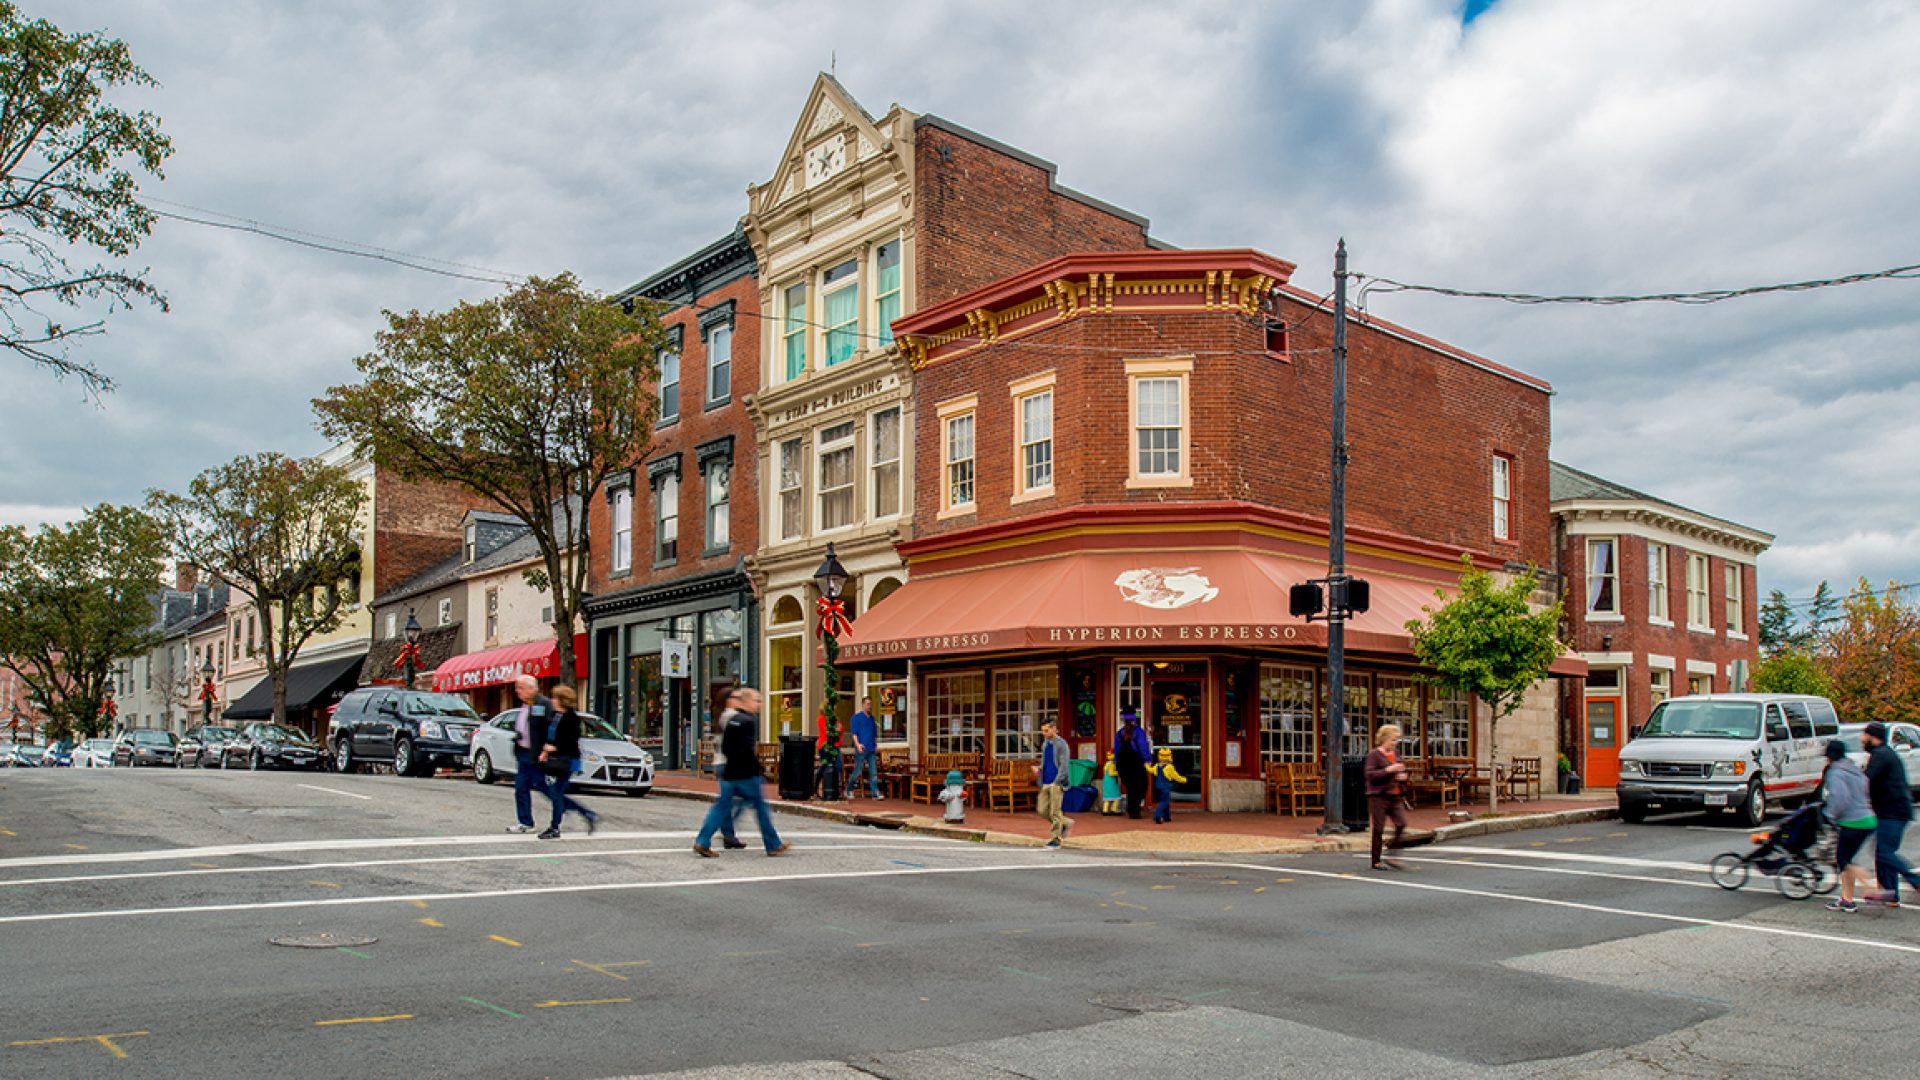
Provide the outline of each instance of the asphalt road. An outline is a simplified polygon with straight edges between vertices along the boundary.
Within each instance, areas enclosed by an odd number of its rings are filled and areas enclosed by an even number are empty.
[[[0,1071],[6,1077],[601,1077],[686,1071],[696,1075],[953,1077],[1212,1076],[1795,1076],[1839,1070],[1911,1076],[1920,1053],[1920,909],[1875,909],[1848,917],[1780,898],[1764,880],[1731,894],[1707,883],[1704,860],[1746,839],[1703,818],[1519,833],[1416,851],[1405,874],[1373,874],[1354,856],[1158,859],[966,844],[778,816],[793,854],[770,860],[756,846],[705,861],[687,850],[702,804],[587,795],[607,820],[591,839],[575,827],[559,842],[505,834],[511,791],[460,780],[302,774],[17,770],[0,772]],[[367,944],[305,949],[272,945],[274,937],[324,934]]]

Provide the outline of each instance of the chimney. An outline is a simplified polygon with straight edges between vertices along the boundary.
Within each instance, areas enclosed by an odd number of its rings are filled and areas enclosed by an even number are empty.
[[[192,593],[198,580],[197,569],[188,563],[182,561],[176,563],[174,589],[179,592],[186,593]]]

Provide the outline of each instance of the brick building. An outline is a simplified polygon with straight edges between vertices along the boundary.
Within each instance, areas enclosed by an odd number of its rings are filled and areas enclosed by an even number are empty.
[[[745,228],[758,264],[761,341],[752,414],[758,473],[764,479],[758,549],[748,568],[767,617],[762,631],[768,735],[812,731],[826,690],[812,651],[816,591],[813,576],[830,542],[851,577],[843,597],[856,617],[900,587],[908,575],[897,545],[915,536],[917,402],[913,370],[893,337],[896,320],[1036,262],[1071,251],[1147,248],[1146,220],[1056,184],[1053,165],[935,116],[917,115],[895,104],[878,119],[867,113],[832,76],[818,78],[771,179],[750,188]],[[843,719],[862,692],[874,696],[883,744],[905,745],[909,728],[904,677],[884,671],[846,679],[840,688]]]
[[[643,459],[608,479],[604,500],[589,508],[589,599],[584,606],[595,711],[627,730],[666,767],[692,763],[698,731],[723,708],[725,692],[756,675],[759,608],[745,564],[759,542],[759,490],[753,426],[748,405],[759,385],[758,359],[762,335],[755,253],[740,228],[618,294],[616,300],[648,299],[671,306],[661,319],[674,338],[660,360],[659,409],[652,441]],[[685,677],[672,677],[661,668],[664,642],[685,642],[690,665]]]
[[[1572,642],[1590,666],[1584,687],[1569,686],[1562,702],[1565,727],[1579,751],[1581,776],[1589,786],[1611,787],[1618,779],[1618,751],[1659,701],[1675,695],[1745,691],[1750,668],[1758,661],[1756,558],[1772,544],[1772,535],[1695,511],[1555,462],[1551,467],[1551,494]]]
[[[994,759],[1032,757],[1038,726],[1056,718],[1080,757],[1104,757],[1123,709],[1135,711],[1189,779],[1185,795],[1217,810],[1261,807],[1265,765],[1320,758],[1326,627],[1287,616],[1287,586],[1325,574],[1331,319],[1286,282],[1294,267],[1254,250],[1075,253],[1035,264],[893,322],[913,369],[914,537],[899,546],[913,577],[857,619],[842,655],[847,665],[908,680],[919,716],[911,737],[917,753],[984,753]],[[1348,753],[1358,753],[1378,723],[1400,723],[1408,756],[1490,758],[1470,701],[1424,685],[1403,625],[1456,581],[1462,552],[1487,569],[1551,564],[1554,532],[1548,512],[1549,387],[1542,381],[1375,319],[1350,329],[1348,545],[1350,570],[1372,581],[1372,610],[1348,625]],[[1556,752],[1556,690],[1544,686],[1503,726],[1499,760]],[[1585,670],[1569,657],[1563,674]]]

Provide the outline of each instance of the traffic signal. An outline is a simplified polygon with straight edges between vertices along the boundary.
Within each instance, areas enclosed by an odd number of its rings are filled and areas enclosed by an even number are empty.
[[[1318,581],[1292,585],[1289,591],[1289,611],[1293,617],[1311,618],[1321,613],[1323,609],[1323,597]]]

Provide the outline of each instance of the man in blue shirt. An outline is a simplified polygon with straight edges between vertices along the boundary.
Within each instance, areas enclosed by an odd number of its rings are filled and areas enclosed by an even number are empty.
[[[1051,835],[1046,847],[1058,850],[1073,822],[1063,814],[1062,804],[1069,779],[1069,766],[1070,748],[1064,739],[1059,736],[1057,725],[1050,721],[1043,725],[1041,731],[1043,738],[1040,761],[1036,768],[1039,791],[1037,799],[1037,811],[1050,821]]]
[[[860,701],[860,709],[854,713],[850,720],[851,733],[856,743],[856,754],[854,770],[849,785],[851,789],[858,789],[864,769],[872,799],[882,798],[877,776],[877,724],[871,713],[872,698],[863,696]]]

